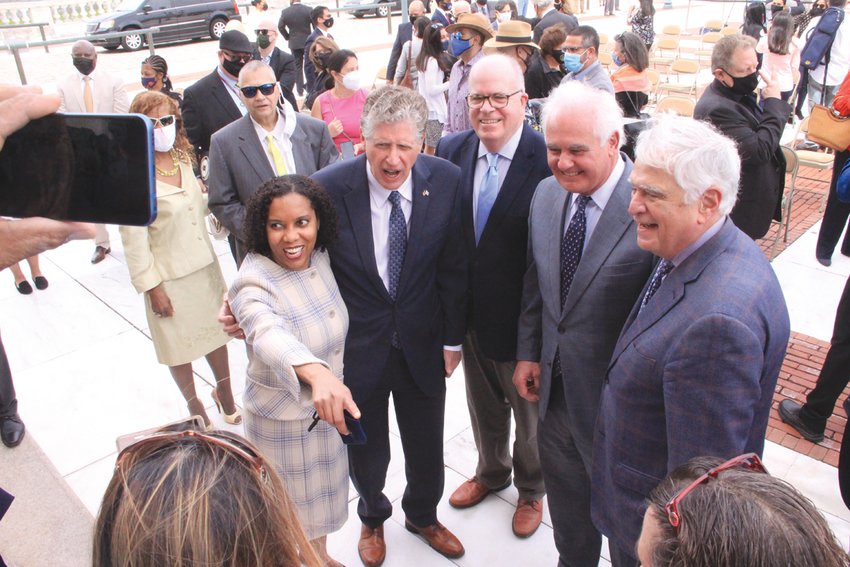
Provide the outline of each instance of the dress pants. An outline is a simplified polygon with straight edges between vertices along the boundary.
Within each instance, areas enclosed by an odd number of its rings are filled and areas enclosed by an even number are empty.
[[[462,348],[467,400],[475,442],[478,452],[476,475],[483,485],[494,490],[503,487],[511,481],[511,471],[521,500],[541,500],[545,492],[537,444],[537,428],[538,416],[537,405],[520,397],[512,381],[516,362],[499,362],[491,359],[482,352],[475,331],[470,331],[465,338]],[[509,450],[511,418],[512,409],[516,426],[516,432],[512,458]]]
[[[0,339],[0,417],[8,417],[17,415],[17,401],[8,360],[3,346],[2,339]]]
[[[848,278],[837,309],[833,335],[830,349],[825,359],[823,367],[814,389],[808,395],[806,401],[800,412],[800,418],[812,430],[823,432],[828,418],[832,415],[835,404],[850,380],[850,278]]]
[[[553,378],[549,404],[544,418],[540,421],[538,430],[539,450],[544,480],[548,495],[548,504],[552,520],[555,543],[559,553],[559,567],[594,567],[598,566],[601,549],[601,535],[592,524],[590,508],[591,496],[590,482],[592,442],[592,432],[580,432],[573,427],[564,397],[563,381],[560,375]]]
[[[402,507],[409,521],[419,527],[427,527],[437,522],[436,509],[443,493],[444,483],[443,436],[445,405],[445,389],[436,397],[426,396],[416,385],[401,351],[391,347],[386,368],[379,383],[366,400],[355,400],[361,412],[361,424],[367,436],[367,443],[363,445],[350,445],[348,449],[350,476],[359,495],[358,514],[365,525],[375,528],[383,524],[392,514],[392,504],[383,492],[390,459],[390,450],[388,420],[388,401],[392,394],[404,455],[407,485],[402,498]]]
[[[298,95],[300,96],[304,94],[304,89],[305,85],[304,78],[304,48],[300,49],[293,49],[292,54],[295,60],[296,74],[295,84]]]
[[[609,551],[612,567],[638,567],[638,560],[632,556],[632,554],[626,552],[614,544],[612,544],[609,539]]]
[[[106,225],[102,224],[95,224],[95,233],[96,231],[95,242],[96,246],[100,246],[107,249],[111,248],[110,243],[110,239],[109,234],[107,230]]]
[[[837,179],[842,169],[850,156],[850,150],[843,150],[835,154],[832,176],[827,203],[817,241],[816,254],[817,258],[831,258],[838,241],[850,215],[850,203],[843,203],[838,200],[836,189]],[[841,247],[841,253],[850,256],[850,230],[847,231]]]

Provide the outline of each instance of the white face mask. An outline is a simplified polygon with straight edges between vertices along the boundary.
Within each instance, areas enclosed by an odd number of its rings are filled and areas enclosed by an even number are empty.
[[[343,76],[342,82],[344,87],[350,90],[358,90],[360,87],[360,75],[359,71],[353,71]]]
[[[497,18],[498,22],[502,23],[510,20],[513,13],[509,12],[500,12],[498,13],[497,14]]]
[[[167,152],[172,149],[176,138],[176,124],[173,123],[168,126],[159,127],[154,130],[154,149],[158,152]]]

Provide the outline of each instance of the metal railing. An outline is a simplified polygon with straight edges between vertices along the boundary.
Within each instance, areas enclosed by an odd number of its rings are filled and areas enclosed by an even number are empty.
[[[81,40],[91,41],[94,36],[89,35],[79,37],[61,38],[53,40],[47,40],[39,42],[16,42],[9,45],[0,45],[0,50],[7,50],[11,52],[15,60],[20,79],[22,85],[26,85],[27,81],[23,65],[20,54],[20,50],[28,48],[71,43]],[[151,55],[155,55],[155,47],[153,38],[153,34],[159,32],[158,26],[153,28],[137,29],[129,30],[121,32],[113,32],[105,34],[97,34],[96,39],[110,39],[123,37],[129,35],[144,34]]]
[[[0,33],[4,30],[14,29],[18,29],[34,27],[38,27],[40,32],[41,37],[43,42],[47,41],[45,32],[44,28],[51,25],[49,22],[41,22],[37,23],[19,24],[14,24],[0,25]],[[48,45],[44,44],[45,52],[49,53]]]

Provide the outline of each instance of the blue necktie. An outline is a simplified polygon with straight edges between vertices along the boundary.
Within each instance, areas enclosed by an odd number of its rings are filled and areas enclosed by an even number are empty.
[[[488,167],[480,183],[477,210],[477,220],[475,229],[476,243],[479,242],[485,227],[494,203],[498,195],[499,189],[499,177],[497,165],[498,161],[498,154],[488,153],[486,155],[488,163]]]
[[[576,271],[582,256],[586,233],[586,207],[591,197],[582,195],[576,198],[576,210],[570,222],[562,240],[560,254],[561,281],[560,279],[561,307],[563,308]],[[560,352],[556,350],[553,366],[553,377],[562,375]]]
[[[388,199],[392,206],[389,222],[388,255],[388,266],[389,286],[388,291],[392,299],[395,300],[397,295],[399,281],[407,245],[407,234],[406,223],[400,203],[401,195],[395,190],[390,192]]]
[[[661,259],[653,274],[646,292],[642,300],[639,312],[643,310],[643,309],[658,290],[664,279],[674,267],[672,263],[665,259]]]

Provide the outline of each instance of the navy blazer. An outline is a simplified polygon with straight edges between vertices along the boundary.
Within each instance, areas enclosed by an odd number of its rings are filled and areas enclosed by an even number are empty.
[[[269,64],[273,70],[277,81],[290,92],[291,92],[295,84],[296,73],[294,56],[274,46]],[[262,60],[258,47],[254,47],[252,58],[256,60]]]
[[[431,18],[432,23],[437,23],[442,25],[446,27],[451,24],[449,18],[446,14],[442,9],[436,8],[433,12]]]
[[[412,39],[412,22],[405,22],[398,25],[397,34],[392,49],[387,68],[386,76],[389,83],[393,82],[397,66],[402,50],[404,43]]]
[[[465,333],[467,268],[460,226],[460,171],[454,164],[426,155],[419,155],[411,172],[413,179],[413,204],[409,227],[409,237],[396,300],[392,300],[378,272],[372,236],[370,197],[366,170],[368,166],[365,154],[355,159],[340,162],[315,173],[312,178],[328,191],[339,215],[339,238],[330,249],[332,269],[349,312],[350,324],[345,346],[344,367],[345,380],[357,402],[367,399],[383,374],[390,350],[393,331],[397,331],[402,351],[414,381],[424,394],[434,397],[445,391],[445,374],[442,350],[444,345],[461,345]]]
[[[304,51],[303,67],[305,79],[305,88],[308,93],[314,91],[316,79],[318,74],[316,69],[309,57],[310,48],[316,39],[326,34],[316,27],[306,40]],[[330,35],[326,36],[333,39]]]
[[[470,259],[470,328],[475,330],[481,349],[489,358],[499,361],[516,361],[517,330],[522,294],[523,277],[527,266],[528,213],[532,197],[539,182],[551,174],[547,161],[547,151],[543,137],[523,122],[521,137],[515,154],[492,209],[480,241],[476,246],[473,207],[474,176],[480,141],[472,129],[442,138],[437,145],[436,155],[450,161],[462,169],[462,224],[467,254]]]
[[[278,29],[283,37],[288,41],[288,46],[292,51],[297,50],[304,49],[306,40],[312,31],[311,11],[311,7],[298,2],[282,10],[278,25]]]
[[[676,467],[697,456],[729,458],[751,451],[761,454],[774,390],[790,336],[789,317],[780,285],[763,252],[728,219],[721,230],[671,272],[643,310],[638,313],[642,292],[619,338],[608,369],[593,448],[592,519],[597,528],[625,552],[634,553],[649,492]]]
[[[181,109],[186,133],[189,140],[199,157],[206,155],[209,150],[211,136],[220,129],[243,116],[218,74],[218,70],[214,69],[211,73],[185,89],[183,96],[183,103]]]

